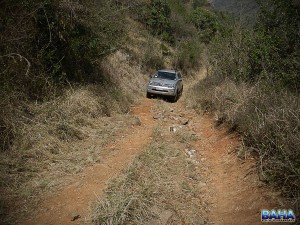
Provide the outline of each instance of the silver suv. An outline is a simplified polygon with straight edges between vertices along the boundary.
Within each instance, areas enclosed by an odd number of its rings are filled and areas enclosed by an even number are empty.
[[[153,95],[158,95],[167,96],[171,97],[173,102],[177,101],[179,97],[182,94],[183,88],[182,78],[181,73],[175,70],[159,70],[154,74],[152,75],[148,84],[147,89],[147,98],[149,98]]]

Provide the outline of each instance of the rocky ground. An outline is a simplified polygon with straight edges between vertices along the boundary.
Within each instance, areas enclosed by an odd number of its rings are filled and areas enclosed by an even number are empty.
[[[153,131],[160,129],[161,141],[170,144],[180,152],[178,160],[184,160],[188,165],[192,164],[191,171],[184,170],[185,181],[180,178],[180,182],[185,182],[189,188],[184,188],[194,194],[184,195],[186,208],[184,210],[181,200],[179,209],[153,209],[159,215],[158,220],[152,221],[152,224],[216,224],[220,225],[249,224],[260,224],[260,210],[280,206],[275,193],[267,189],[259,182],[253,157],[249,155],[245,155],[241,147],[239,138],[236,134],[228,132],[227,127],[216,127],[210,117],[198,114],[194,111],[185,107],[182,100],[174,103],[158,99],[144,99],[139,105],[132,107],[131,112],[135,117],[132,126],[128,127],[124,133],[120,134],[116,140],[103,148],[101,155],[102,161],[84,169],[82,173],[71,176],[74,182],[42,197],[39,208],[28,219],[19,221],[19,224],[74,224],[91,223],[91,204],[97,200],[101,199],[108,184],[112,179],[118,177],[128,166],[134,162],[135,158],[145,150],[145,146],[153,140]],[[174,163],[174,167],[181,167],[186,164]],[[192,206],[187,202],[196,202]],[[191,214],[195,216],[191,220]]]

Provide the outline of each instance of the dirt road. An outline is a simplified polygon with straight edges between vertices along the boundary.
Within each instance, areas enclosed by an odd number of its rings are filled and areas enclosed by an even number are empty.
[[[56,192],[47,194],[41,201],[39,209],[33,217],[25,221],[20,221],[19,224],[37,224],[41,225],[52,224],[62,225],[73,224],[79,224],[88,218],[89,208],[90,204],[96,197],[102,193],[105,188],[108,181],[119,174],[123,168],[127,166],[138,153],[139,153],[150,137],[155,122],[152,119],[150,111],[153,101],[147,100],[140,105],[131,109],[132,113],[139,117],[142,123],[140,127],[131,127],[127,129],[126,133],[119,135],[119,139],[107,146],[103,150],[102,163],[88,167],[80,174],[68,179],[78,180],[76,182]],[[80,219],[73,221],[78,215],[80,215]]]
[[[207,221],[198,222],[201,224],[231,225],[240,224],[260,224],[260,210],[264,208],[278,207],[276,200],[276,195],[262,187],[258,180],[255,168],[255,160],[249,156],[247,159],[238,159],[235,149],[241,144],[237,135],[228,133],[225,127],[215,127],[212,119],[207,116],[201,116],[194,111],[185,107],[182,98],[176,103],[170,103],[155,99],[143,99],[140,105],[131,108],[131,113],[140,119],[142,125],[134,127],[130,127],[121,135],[117,141],[109,145],[104,149],[101,163],[88,167],[80,174],[72,177],[78,181],[42,197],[39,208],[26,220],[19,221],[19,224],[32,225],[61,225],[89,223],[90,206],[93,201],[101,196],[109,181],[120,174],[144,148],[151,139],[151,135],[154,128],[160,126],[159,120],[163,119],[165,123],[178,129],[185,128],[187,132],[192,132],[201,137],[190,144],[196,151],[195,158],[204,165],[198,169],[207,168],[201,172],[206,181],[202,188],[205,193],[203,197],[208,204]],[[166,113],[173,114],[165,117]],[[164,103],[164,107],[159,106]]]

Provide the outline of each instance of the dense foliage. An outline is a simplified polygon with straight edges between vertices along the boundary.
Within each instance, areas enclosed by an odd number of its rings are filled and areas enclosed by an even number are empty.
[[[150,2],[144,1],[137,2],[130,4],[132,14],[131,17],[132,17],[145,25],[151,33],[162,41],[176,49],[174,53],[172,62],[173,67],[181,70],[185,73],[191,72],[189,70],[198,68],[201,64],[201,54],[204,48],[204,44],[209,42],[214,36],[219,28],[217,24],[217,15],[212,11],[208,10],[210,4],[205,0],[190,1],[170,0],[151,0]],[[158,62],[164,59],[161,57],[152,57],[147,53],[146,58],[151,60],[146,60],[148,66],[156,67],[160,67],[164,64]],[[163,53],[168,51],[162,49]],[[164,43],[162,46],[166,46]]]
[[[120,47],[124,36],[124,25],[122,11],[113,2],[99,1],[95,3],[90,1],[72,2],[66,2],[55,0],[47,0],[42,2],[37,0],[22,0],[10,1],[0,1],[0,95],[1,101],[0,106],[1,110],[0,115],[0,145],[4,150],[10,146],[17,129],[15,123],[19,120],[15,119],[20,112],[26,112],[25,101],[42,101],[53,97],[63,89],[59,88],[69,82],[103,82],[104,78],[98,64],[99,60]]]
[[[300,7],[299,1],[270,0],[270,1],[259,1],[260,11],[258,20],[254,27],[244,27],[240,20],[225,20],[231,17],[223,17],[222,27],[208,46],[209,50],[209,60],[210,64],[209,75],[196,89],[197,103],[202,109],[214,111],[217,116],[218,123],[227,122],[243,135],[243,141],[249,151],[257,152],[260,175],[263,180],[272,184],[282,191],[283,195],[290,198],[296,210],[300,208],[300,194],[299,190],[300,178],[300,160],[299,149],[300,139],[298,134],[300,129],[299,89],[300,85],[300,52],[299,48],[300,38],[300,19],[299,15]]]
[[[300,86],[300,29],[299,31],[300,24],[300,5],[299,1],[288,1],[276,0],[274,1],[260,1],[260,5],[261,11],[258,23],[255,29],[255,37],[250,50],[251,78],[258,78],[261,76],[266,76],[269,78],[282,81],[285,84],[299,90]]]
[[[197,29],[199,34],[202,41],[206,43],[209,43],[210,41],[215,35],[218,29],[217,18],[216,14],[209,10],[202,8],[198,7],[192,11],[191,14],[191,20]]]
[[[292,1],[288,2],[277,0],[275,1],[260,1],[261,10],[257,24],[252,29],[248,27],[244,27],[237,24],[228,23],[227,29],[219,34],[212,45],[212,55],[217,56],[212,58],[215,63],[224,63],[224,67],[218,73],[219,75],[230,76],[234,79],[240,79],[250,81],[255,81],[263,79],[272,82],[278,82],[286,87],[291,88],[298,91],[300,87],[300,78],[299,74],[300,70],[300,34],[299,30],[300,24],[300,15],[299,17],[300,4]],[[218,50],[226,48],[231,50],[227,58],[222,60],[228,52]]]
[[[105,1],[100,1],[92,5],[88,1],[80,3],[74,2],[46,1],[41,2],[33,0],[20,0],[15,2],[5,1],[1,1],[1,33],[0,37],[1,63],[1,71],[6,79],[0,83],[8,85],[10,82],[9,77],[15,77],[15,82],[26,80],[28,88],[32,89],[30,82],[40,80],[41,83],[46,79],[57,81],[73,80],[78,81],[97,79],[94,75],[95,69],[95,60],[112,52],[120,45],[120,41],[124,31],[122,23],[122,14],[112,3],[110,4]],[[41,95],[40,90],[34,95]],[[20,75],[26,73],[26,78]],[[6,86],[7,90],[12,88]],[[15,66],[18,61],[19,66]]]

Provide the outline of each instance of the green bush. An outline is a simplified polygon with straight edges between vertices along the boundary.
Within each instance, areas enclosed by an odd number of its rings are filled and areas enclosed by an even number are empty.
[[[73,2],[45,1],[41,4],[39,1],[31,0],[14,2],[4,1],[1,5],[1,21],[4,22],[2,27],[0,48],[2,53],[5,57],[1,57],[0,67],[7,73],[21,74],[15,65],[10,66],[16,58],[21,57],[23,61],[27,60],[30,65],[30,69],[26,70],[26,64],[22,66],[28,76],[28,86],[31,90],[32,80],[36,81],[36,77],[39,77],[57,82],[63,82],[67,79],[77,81],[90,80],[96,67],[94,62],[99,58],[104,57],[121,46],[121,41],[124,34],[124,29],[122,11],[118,10],[115,5],[100,1],[96,3],[83,3],[81,4]],[[24,79],[17,74],[16,80],[20,80],[24,83]],[[40,90],[36,90],[36,95],[41,95]],[[13,55],[9,55],[12,53],[17,53],[22,56]],[[21,34],[27,34],[22,37]],[[18,10],[18,14],[14,13]]]
[[[174,58],[173,64],[175,68],[179,69],[186,73],[190,69],[194,69],[198,68],[201,64],[201,60],[200,62],[202,51],[203,53],[203,47],[201,43],[196,36],[195,38],[186,40],[181,42],[178,44],[178,48]]]
[[[42,57],[44,66],[46,64],[46,69],[54,79],[61,80],[65,79],[79,81],[89,80],[93,74],[95,66],[93,63],[97,58],[101,58],[115,50],[118,46],[118,41],[124,34],[121,15],[112,15],[115,9],[113,5],[105,4],[103,1],[96,4],[90,5],[81,5],[73,3],[57,5],[52,3],[45,4],[42,9],[37,10],[37,24],[36,47],[38,52]],[[76,16],[71,16],[71,10],[75,10]],[[51,40],[49,40],[49,32],[51,35]],[[100,15],[96,10],[101,10]],[[88,11],[87,10],[86,6],[90,7]],[[97,22],[101,19],[101,23]]]
[[[144,54],[143,62],[143,66],[148,69],[152,71],[156,70],[161,69],[164,67],[164,61],[163,56],[159,50],[158,52],[158,47],[155,45],[154,40],[150,39],[148,42],[148,46]],[[165,47],[159,46],[162,48],[166,49]],[[166,54],[166,51],[165,52]]]
[[[217,23],[217,16],[210,10],[198,7],[192,11],[190,17],[192,22],[198,30],[199,36],[200,36],[202,41],[206,43],[209,43],[210,41],[215,35],[217,31],[218,24]]]
[[[298,13],[300,4],[293,1],[288,2],[281,0],[259,2],[261,7],[258,23],[253,27],[243,27],[240,23],[229,20],[222,20],[222,28],[208,46],[208,56],[210,64],[208,77],[194,89],[190,96],[195,98],[194,106],[202,109],[211,111],[215,113],[218,124],[225,122],[243,135],[243,141],[248,150],[256,152],[259,170],[261,179],[278,188],[286,196],[292,201],[296,210],[300,209],[300,195],[299,190],[300,177],[299,132],[300,128],[299,93],[300,56],[299,47],[300,40],[299,25],[300,18]]]
[[[237,81],[241,81],[248,80],[250,71],[249,52],[249,40],[251,40],[253,34],[252,32],[237,25],[230,25],[226,33],[221,33],[217,34],[213,41],[209,45],[208,56],[211,67],[212,65],[211,75],[218,77],[221,79],[228,77],[233,80]]]
[[[152,0],[145,10],[144,21],[148,27],[149,27],[153,34],[158,35],[160,35],[166,32],[170,32],[170,19],[171,11],[166,1],[160,0]]]
[[[60,94],[63,86],[70,82],[103,82],[104,78],[99,70],[99,66],[97,62],[121,46],[124,35],[124,25],[122,11],[114,4],[103,0],[95,2],[83,1],[82,3],[76,2],[66,2],[48,0],[41,2],[37,0],[18,0],[13,2],[6,0],[0,2],[0,74],[0,96],[1,100],[0,125],[0,146],[4,149],[8,149],[17,133],[18,119],[20,115],[28,114],[27,103],[31,101],[44,101]]]
[[[145,24],[148,29],[153,35],[160,36],[162,40],[172,43],[175,41],[173,35],[170,17],[171,19],[171,10],[167,2],[168,1],[160,0],[151,0],[151,2],[150,3],[144,2],[135,5],[132,10],[133,14],[133,17],[137,19],[141,22]]]
[[[190,11],[187,5],[184,1],[178,0],[168,0],[168,3],[171,9],[171,16],[170,20],[172,33],[175,39],[178,41],[189,38],[193,36],[197,33],[195,26],[190,22],[189,15],[189,11]]]
[[[252,68],[251,76],[259,78],[260,75],[265,76],[273,80],[279,80],[284,84],[295,89],[299,90],[300,84],[300,35],[299,28],[300,14],[299,16],[300,4],[295,1],[288,1],[280,0],[272,1],[266,0],[268,1],[259,1],[261,10],[258,22],[255,28],[256,35],[251,48],[250,57]]]

